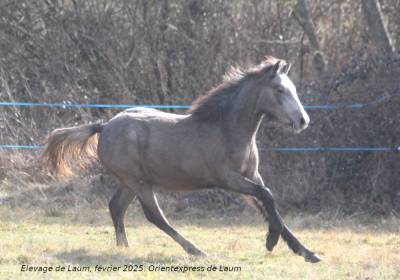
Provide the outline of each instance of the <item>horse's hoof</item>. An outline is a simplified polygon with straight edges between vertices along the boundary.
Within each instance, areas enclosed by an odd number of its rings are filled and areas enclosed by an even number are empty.
[[[315,263],[320,262],[322,260],[319,256],[314,253],[311,252],[309,253],[305,256],[305,260],[306,262]]]
[[[117,240],[116,245],[118,246],[116,247],[123,248],[128,248],[129,246],[128,242],[126,241]]]
[[[274,247],[275,247],[278,242],[279,238],[279,234],[273,233],[270,232],[267,237],[266,243],[266,247],[268,251],[272,251]]]

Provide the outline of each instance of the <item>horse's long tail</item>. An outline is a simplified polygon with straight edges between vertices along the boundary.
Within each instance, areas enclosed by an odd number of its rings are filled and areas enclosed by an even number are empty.
[[[52,132],[47,139],[45,145],[45,149],[43,153],[43,158],[49,169],[57,175],[64,176],[68,176],[73,174],[73,170],[77,168],[83,168],[92,162],[97,158],[97,148],[98,138],[96,134],[101,132],[103,128],[102,124],[97,123],[95,124],[91,124],[73,127],[57,129]],[[75,167],[72,169],[71,166]]]

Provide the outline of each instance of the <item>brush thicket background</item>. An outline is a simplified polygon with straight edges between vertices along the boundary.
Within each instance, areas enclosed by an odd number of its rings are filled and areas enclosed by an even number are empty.
[[[400,2],[396,0],[380,0],[382,22],[369,6],[377,1],[274,1],[270,0],[236,1],[165,0],[161,1],[101,0],[76,1],[60,0],[5,0],[0,2],[0,101],[63,103],[187,104],[219,83],[230,65],[247,65],[260,62],[267,54],[283,58],[292,63],[291,77],[297,86],[303,104],[343,104],[372,102],[378,98],[396,95],[383,102],[361,109],[311,110],[311,126],[299,135],[292,135],[272,125],[264,124],[257,137],[260,147],[361,146],[399,146],[400,125],[399,121],[400,63],[396,49],[400,48]],[[263,151],[261,155],[261,173],[275,194],[282,211],[332,212],[347,215],[362,212],[372,215],[398,215],[400,210],[399,153],[282,153]],[[63,208],[78,203],[91,203],[97,199],[104,206],[116,183],[99,167],[69,182],[55,183],[38,162],[39,152],[25,150],[0,150],[0,183],[3,202],[41,207]],[[75,109],[20,107],[0,107],[0,144],[41,144],[49,132],[56,128],[109,119],[120,110],[114,109]],[[199,208],[240,209],[247,206],[237,196],[216,191],[170,197],[176,199],[176,209],[181,210],[192,205]],[[379,23],[387,28],[381,33]]]

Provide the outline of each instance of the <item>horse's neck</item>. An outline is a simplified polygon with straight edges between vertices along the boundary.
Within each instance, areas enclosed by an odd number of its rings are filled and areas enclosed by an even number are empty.
[[[257,111],[257,102],[259,95],[259,90],[254,87],[252,88],[243,88],[237,95],[232,105],[232,109],[229,113],[226,119],[228,130],[229,128],[231,141],[237,147],[250,145],[256,136],[256,134],[263,118],[263,114]]]

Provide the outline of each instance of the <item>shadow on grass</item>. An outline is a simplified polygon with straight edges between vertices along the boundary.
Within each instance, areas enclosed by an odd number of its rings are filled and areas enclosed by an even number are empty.
[[[93,227],[112,226],[112,221],[108,209],[104,208],[96,209],[83,207],[63,209],[61,208],[37,208],[9,207],[5,205],[0,206],[0,215],[3,219],[3,221],[24,222],[52,225],[79,225]],[[256,226],[265,225],[262,215],[253,211],[246,210],[239,213],[227,211],[223,213],[215,210],[206,210],[194,208],[189,208],[184,211],[173,211],[175,210],[164,206],[167,218],[175,227],[188,226],[214,228],[237,226],[246,226],[251,227]],[[125,219],[125,224],[129,227],[135,227],[143,225],[151,225],[143,215],[143,211],[139,206],[131,205],[128,210]]]
[[[130,263],[138,264],[136,263],[145,264],[153,264],[155,263],[160,264],[164,264],[175,263],[180,257],[175,257],[167,256],[160,254],[153,254],[141,257],[139,256],[132,256],[132,257],[117,253],[109,253],[98,255],[93,255],[89,253],[86,249],[78,249],[69,251],[61,252],[53,256],[64,263],[69,263],[75,265],[82,265],[93,266],[98,264],[103,265],[113,265],[132,264]]]

